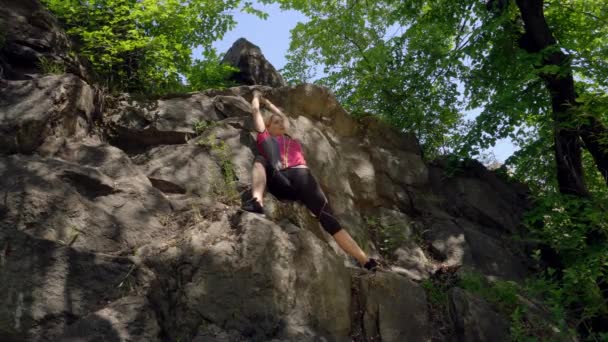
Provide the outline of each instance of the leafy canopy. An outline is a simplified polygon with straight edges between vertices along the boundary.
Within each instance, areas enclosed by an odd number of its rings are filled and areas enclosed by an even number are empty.
[[[533,179],[548,177],[552,125],[549,96],[539,75],[553,70],[538,67],[546,51],[531,55],[519,46],[519,40],[524,30],[515,1],[494,1],[498,3],[512,2],[503,12],[494,11],[483,1],[342,1],[264,0],[265,3],[278,2],[282,7],[301,11],[311,19],[306,23],[299,23],[292,31],[292,39],[284,74],[291,82],[310,81],[320,76],[316,82],[330,87],[349,110],[360,115],[371,112],[382,116],[398,127],[414,131],[422,142],[427,158],[448,152],[458,152],[463,156],[474,156],[504,138],[510,138],[521,150],[509,163],[515,167],[532,164],[537,172]],[[558,46],[571,54],[573,71],[583,103],[604,104],[585,107],[585,115],[593,115],[607,121],[606,92],[608,69],[608,4],[602,1],[571,0],[567,1],[545,0],[545,15],[558,40]],[[471,110],[481,111],[474,120],[464,122],[465,114]]]
[[[48,7],[68,28],[68,32],[77,42],[77,52],[91,62],[94,70],[104,84],[113,89],[154,93],[185,90],[200,86],[217,86],[218,75],[228,75],[231,69],[220,65],[218,57],[211,47],[212,42],[222,38],[225,33],[236,25],[231,11],[240,10],[264,16],[264,14],[253,9],[249,3],[238,0],[49,0],[43,0]],[[202,46],[208,61],[191,61],[192,48]],[[203,76],[212,75],[213,82],[200,82]],[[190,81],[191,87],[184,87],[182,77]]]
[[[461,121],[460,103],[457,83],[453,80],[456,75],[457,68],[446,64],[445,58],[450,52],[454,44],[448,35],[458,24],[457,18],[449,16],[442,20],[441,25],[429,25],[443,13],[427,12],[422,3],[414,4],[382,1],[378,2],[348,1],[281,1],[283,7],[302,10],[311,20],[306,23],[299,23],[292,31],[292,39],[284,76],[292,82],[306,82],[317,76],[316,71],[321,67],[324,75],[316,82],[330,87],[340,100],[353,114],[361,116],[373,113],[381,116],[396,126],[415,132],[422,143],[428,158],[452,146],[451,135]],[[460,2],[444,1],[446,14]]]

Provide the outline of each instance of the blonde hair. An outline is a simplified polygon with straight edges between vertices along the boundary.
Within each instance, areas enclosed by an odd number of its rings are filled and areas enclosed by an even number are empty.
[[[270,125],[275,117],[275,116],[281,118],[285,124],[286,131],[285,135],[289,136],[291,135],[287,134],[287,131],[290,131],[289,127],[290,129],[291,124],[288,119],[286,115],[284,113],[283,115],[275,113],[272,113],[265,122],[265,124],[266,128],[270,127]]]
[[[268,118],[265,123],[265,126],[268,127],[269,127],[274,117],[277,116],[281,117],[284,121],[286,119],[284,118],[280,115],[275,113],[272,113]]]

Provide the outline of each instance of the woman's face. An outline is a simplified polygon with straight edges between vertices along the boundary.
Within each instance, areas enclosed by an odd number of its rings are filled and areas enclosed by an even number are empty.
[[[276,136],[280,135],[285,134],[286,130],[285,120],[280,116],[278,115],[274,115],[271,119],[268,129],[268,131],[271,135]]]

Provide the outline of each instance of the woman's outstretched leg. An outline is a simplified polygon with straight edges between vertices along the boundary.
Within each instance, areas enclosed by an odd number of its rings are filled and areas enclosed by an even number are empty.
[[[252,197],[255,199],[263,206],[263,197],[266,186],[267,180],[266,175],[266,171],[264,165],[260,161],[256,160],[253,165],[252,172]]]
[[[243,205],[242,209],[251,212],[260,214],[264,214],[263,203],[263,197],[267,182],[266,173],[265,167],[263,162],[256,158],[253,165],[252,170],[252,198]]]
[[[316,215],[322,226],[335,240],[342,250],[357,260],[361,266],[374,271],[378,265],[374,259],[369,258],[347,231],[343,229],[335,217],[326,197],[321,188],[309,169],[294,169],[289,171],[291,173],[289,178],[296,186],[299,198],[312,213]]]
[[[346,230],[341,229],[333,235],[333,237],[339,246],[348,254],[352,256],[359,262],[361,266],[364,266],[369,260],[368,256],[365,253],[354,240]]]

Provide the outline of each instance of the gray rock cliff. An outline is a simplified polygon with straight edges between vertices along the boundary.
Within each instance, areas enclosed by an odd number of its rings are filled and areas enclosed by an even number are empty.
[[[91,85],[71,74],[14,80],[5,72],[0,96],[0,340],[67,341],[479,341],[490,335],[493,341],[509,340],[505,320],[485,300],[456,287],[449,294],[450,333],[440,334],[422,282],[434,277],[440,266],[478,272],[490,278],[519,281],[530,273],[524,246],[512,237],[520,231],[520,219],[527,207],[525,186],[506,182],[476,162],[462,164],[455,174],[443,161],[424,162],[416,137],[393,130],[373,117],[356,120],[345,111],[327,88],[309,84],[287,87],[278,73],[248,44],[240,40],[226,56],[252,78],[241,81],[245,85],[223,90],[212,90],[159,99],[136,100],[127,94],[105,100],[103,109],[93,99]],[[363,271],[346,257],[301,204],[279,202],[267,194],[267,219],[238,209],[249,193],[251,165],[256,151],[249,102],[253,89],[259,89],[288,114],[293,136],[301,140],[308,163],[344,226],[369,253],[383,256],[388,267],[375,275]],[[18,66],[4,48],[0,59],[13,75],[35,68],[33,64]],[[2,20],[20,15],[18,2],[3,1]]]

